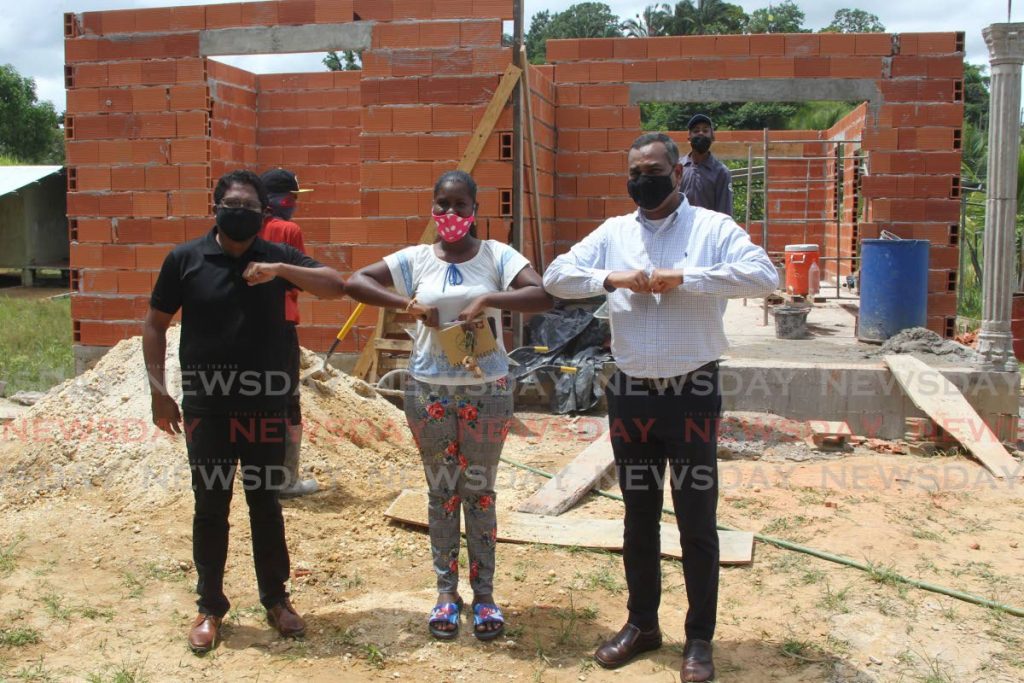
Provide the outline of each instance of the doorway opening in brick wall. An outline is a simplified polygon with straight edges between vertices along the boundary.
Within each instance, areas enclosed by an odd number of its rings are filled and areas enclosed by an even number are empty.
[[[867,103],[826,100],[782,103],[770,102],[731,103],[718,101],[670,102],[639,102],[643,129],[667,132],[678,145],[682,158],[691,152],[686,126],[692,115],[700,113],[709,116],[715,124],[715,139],[710,152],[729,168],[732,186],[731,216],[749,231],[754,242],[762,245],[780,267],[784,264],[787,245],[818,245],[821,295],[831,298],[851,298],[859,265],[859,241],[861,234],[863,207],[859,197],[865,158],[859,147]]]

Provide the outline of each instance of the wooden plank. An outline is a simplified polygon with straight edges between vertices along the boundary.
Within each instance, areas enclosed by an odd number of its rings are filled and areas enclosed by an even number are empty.
[[[545,269],[543,231],[541,212],[540,193],[537,168],[537,148],[534,135],[534,121],[532,111],[532,93],[530,87],[529,74],[530,66],[526,55],[525,46],[521,50],[521,62],[524,66],[522,77],[523,83],[525,114],[527,122],[527,134],[530,150],[530,171],[533,221],[535,264],[538,272],[543,273]]]
[[[518,506],[518,512],[545,515],[559,515],[571,508],[611,471],[614,462],[611,443],[606,424],[603,424],[605,431],[581,452],[553,478],[548,480],[540,489]]]
[[[748,157],[748,147],[756,146],[759,153],[763,153],[763,142],[753,143],[715,140],[713,147],[714,156],[720,160],[731,159],[741,159],[746,161]],[[778,160],[784,160],[788,157],[804,157],[804,143],[771,142],[768,146],[768,152],[773,161]]]
[[[938,371],[909,354],[885,355],[884,361],[914,404],[928,415],[937,425],[955,438],[996,477],[1001,479],[1021,477],[1020,468],[995,435],[955,386]]]
[[[498,541],[520,543],[534,543],[622,551],[623,524],[621,519],[611,520],[535,515],[503,510],[498,508]],[[427,527],[427,496],[425,492],[405,489],[384,513],[388,518],[423,528]],[[749,532],[719,530],[720,563],[724,565],[751,564],[753,555],[753,534]],[[677,558],[682,557],[676,524],[663,522],[661,526],[662,556]]]
[[[385,338],[373,340],[376,350],[381,351],[400,351],[408,353],[412,351],[413,345],[412,340],[392,339]]]

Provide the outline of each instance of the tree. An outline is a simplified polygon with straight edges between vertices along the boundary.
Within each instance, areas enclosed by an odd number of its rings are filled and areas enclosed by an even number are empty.
[[[847,9],[843,8],[836,11],[831,23],[820,31],[823,32],[856,33],[885,32],[885,27],[880,21],[878,16],[859,9]]]
[[[361,51],[344,50],[340,56],[337,51],[328,51],[322,62],[330,71],[348,71],[361,70]]]
[[[14,67],[8,64],[0,67],[0,156],[12,157],[21,163],[38,164],[63,164],[64,146],[61,125],[63,117],[57,113],[51,102],[37,100],[35,80],[20,75]]]
[[[747,27],[747,33],[789,33],[810,32],[804,27],[805,13],[791,0],[785,0],[781,3],[756,10],[751,14]]]
[[[719,0],[681,0],[675,7],[671,35],[735,34],[743,33],[749,18],[741,6]]]
[[[990,77],[984,74],[985,66],[972,64],[964,62],[964,119],[980,130],[987,131],[989,110],[989,89]]]
[[[666,3],[647,6],[642,13],[637,15],[635,19],[626,20],[621,26],[627,36],[634,37],[651,37],[668,35],[671,28],[673,13],[672,7]]]
[[[546,57],[546,40],[551,39],[613,37],[622,37],[619,17],[613,13],[607,4],[596,2],[583,2],[571,6],[562,12],[551,14],[547,11],[539,12],[532,17],[529,31],[524,39],[530,62],[542,64]]]
[[[549,35],[552,16],[550,11],[545,10],[532,15],[529,28],[524,36],[524,45],[527,52],[528,60],[532,63],[544,63],[546,59],[546,41]]]

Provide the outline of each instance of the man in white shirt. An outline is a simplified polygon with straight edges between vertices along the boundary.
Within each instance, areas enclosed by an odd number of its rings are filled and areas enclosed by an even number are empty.
[[[683,550],[683,567],[688,600],[682,681],[705,681],[714,678],[711,643],[716,625],[719,551],[716,526],[717,488],[717,424],[721,411],[717,359],[728,346],[722,321],[728,298],[765,296],[778,286],[777,271],[768,257],[729,216],[689,205],[681,190],[683,171],[676,144],[663,133],[648,133],[635,140],[628,155],[628,191],[639,209],[634,213],[609,219],[550,265],[543,278],[546,291],[567,300],[607,294],[612,332],[612,351],[619,369],[607,388],[613,450],[625,505],[623,557],[629,595],[627,624],[595,652],[596,662],[609,669],[623,665],[642,652],[660,647],[662,640],[657,618],[660,599],[660,524],[666,464]]]

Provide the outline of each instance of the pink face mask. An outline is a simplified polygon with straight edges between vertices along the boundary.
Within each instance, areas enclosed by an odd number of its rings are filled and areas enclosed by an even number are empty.
[[[450,243],[458,241],[467,235],[475,220],[475,215],[471,215],[467,217],[463,217],[453,213],[447,213],[441,214],[433,213],[432,217],[437,225],[437,229],[438,233],[443,240]]]

